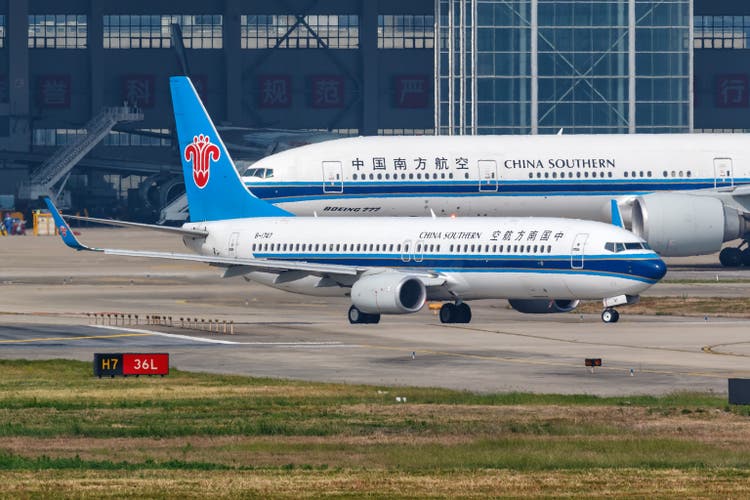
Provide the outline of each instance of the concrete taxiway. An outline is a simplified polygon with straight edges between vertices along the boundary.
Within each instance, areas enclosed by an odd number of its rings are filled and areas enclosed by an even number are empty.
[[[53,238],[0,238],[0,289],[4,314],[0,314],[0,358],[61,358],[92,360],[94,352],[147,351],[170,352],[172,367],[197,371],[370,384],[432,386],[487,392],[518,391],[612,395],[657,394],[691,390],[726,392],[728,377],[750,377],[750,321],[739,319],[634,316],[623,309],[620,323],[605,326],[596,315],[569,314],[530,316],[511,311],[504,301],[482,301],[472,304],[475,320],[469,325],[442,325],[430,310],[407,316],[384,316],[379,325],[351,325],[346,321],[347,299],[330,300],[295,296],[245,282],[242,278],[220,280],[216,271],[200,265],[122,258],[72,252]],[[725,271],[706,260],[698,268],[677,266],[672,275],[688,282],[668,282],[652,288],[651,295],[746,296],[750,285],[750,271]],[[181,250],[178,238],[128,230],[84,229],[82,238],[90,244],[161,250]],[[235,335],[219,335],[187,328],[142,325],[146,314],[178,317],[193,317],[235,322]],[[140,325],[89,325],[91,312],[115,312],[140,314]],[[602,358],[603,366],[592,372],[583,365],[586,357]]]

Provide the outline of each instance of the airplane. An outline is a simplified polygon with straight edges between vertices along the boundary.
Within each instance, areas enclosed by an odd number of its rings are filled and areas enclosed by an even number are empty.
[[[428,301],[444,301],[439,316],[442,323],[470,323],[472,315],[467,301],[482,299],[508,299],[514,309],[528,313],[571,312],[581,299],[603,299],[602,321],[612,324],[620,318],[615,306],[636,302],[639,294],[660,280],[666,274],[666,265],[641,239],[619,226],[600,222],[553,218],[396,217],[346,218],[298,217],[249,193],[189,78],[172,76],[170,84],[191,220],[178,228],[117,221],[72,217],[116,225],[155,229],[179,235],[193,254],[186,254],[88,247],[79,242],[50,199],[45,200],[64,243],[74,249],[115,255],[202,262],[223,268],[223,277],[237,276],[282,290],[315,296],[347,296],[352,299],[347,318],[353,324],[378,323],[382,314],[406,314],[418,312]],[[622,222],[616,204],[612,203],[613,219]]]
[[[629,135],[442,136],[386,136],[344,138],[299,147],[265,157],[249,166],[242,178],[257,197],[298,215],[373,216],[420,216],[432,210],[440,215],[489,216],[549,216],[608,221],[610,199],[616,199],[627,226],[662,256],[683,256],[709,254],[720,250],[723,243],[742,238],[741,246],[722,249],[719,259],[724,266],[750,265],[750,137],[746,134],[643,134]]]

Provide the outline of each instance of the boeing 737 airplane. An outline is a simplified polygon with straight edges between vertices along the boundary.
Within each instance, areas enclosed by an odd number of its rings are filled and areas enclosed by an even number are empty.
[[[604,299],[603,321],[616,322],[619,316],[613,306],[630,303],[665,275],[665,263],[639,238],[620,227],[599,222],[552,218],[491,218],[451,217],[333,218],[299,217],[255,197],[246,189],[226,149],[189,79],[175,76],[170,82],[191,220],[179,229],[115,221],[103,221],[117,225],[145,227],[180,235],[193,254],[183,254],[87,247],[79,242],[50,200],[46,200],[64,242],[73,249],[96,251],[107,254],[204,262],[224,268],[223,277],[241,276],[266,285],[296,293],[323,296],[350,296],[352,304],[347,315],[351,323],[378,323],[381,314],[401,314],[418,312],[428,300],[446,301],[439,313],[443,323],[468,323],[472,315],[467,300],[505,298],[518,311],[530,313],[565,312],[575,308],[579,299]],[[615,219],[619,219],[616,204],[612,204]]]
[[[724,242],[742,238],[746,240],[737,248],[724,248],[719,259],[725,266],[750,265],[750,247],[745,247],[750,234],[750,138],[745,134],[656,135],[455,136],[373,137],[344,138],[300,147],[265,157],[244,172],[244,181],[256,196],[297,215],[340,215],[423,216],[431,210],[440,215],[489,216],[555,216],[605,221],[609,219],[610,200],[616,199],[628,227],[663,256],[687,256],[717,252]]]

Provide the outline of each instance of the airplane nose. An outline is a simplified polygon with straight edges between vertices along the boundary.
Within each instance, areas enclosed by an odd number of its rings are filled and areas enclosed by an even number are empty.
[[[657,281],[661,280],[665,276],[667,272],[667,268],[666,264],[662,259],[658,258],[650,261],[649,278],[653,279]]]

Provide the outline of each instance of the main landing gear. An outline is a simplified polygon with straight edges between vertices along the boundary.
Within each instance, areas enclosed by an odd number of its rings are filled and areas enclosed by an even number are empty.
[[[381,314],[370,314],[364,313],[357,308],[356,306],[352,305],[348,312],[348,318],[351,324],[375,324],[379,323]]]
[[[464,302],[456,304],[450,303],[446,303],[441,307],[439,316],[441,323],[461,323],[465,324],[470,322],[472,317],[471,308]]]
[[[619,318],[619,313],[616,309],[612,308],[606,308],[601,314],[601,318],[604,323],[614,323],[618,322]]]
[[[719,255],[719,259],[722,266],[727,267],[731,267],[750,266],[750,245],[747,241],[743,241],[738,247],[729,247],[722,249]]]

